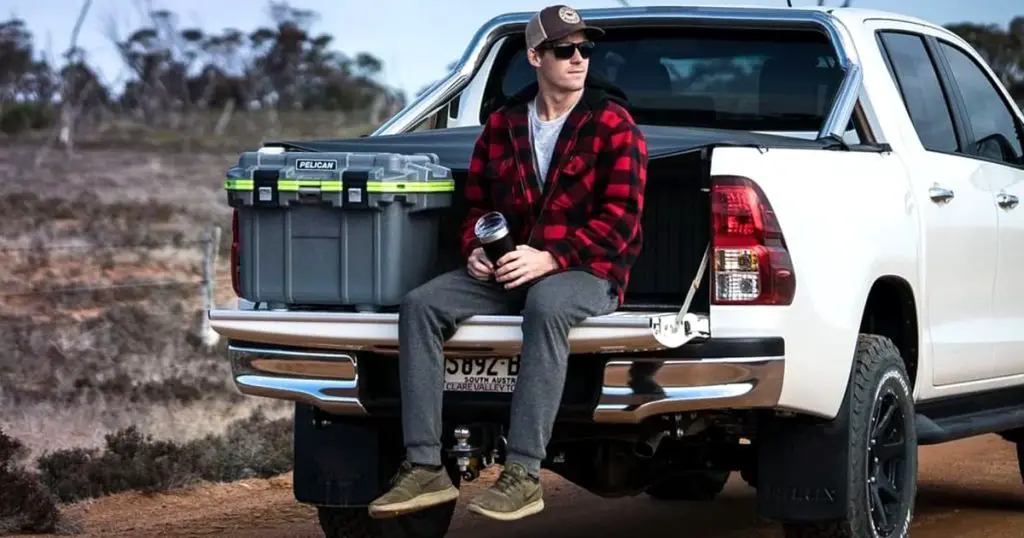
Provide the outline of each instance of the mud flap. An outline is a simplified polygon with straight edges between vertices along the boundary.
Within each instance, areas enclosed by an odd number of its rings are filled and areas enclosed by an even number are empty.
[[[805,416],[785,417],[774,416],[772,412],[766,412],[758,427],[757,471],[758,475],[757,502],[759,515],[763,518],[792,521],[824,521],[846,518],[848,507],[851,433],[849,419],[849,389],[835,420],[824,420]]]
[[[293,490],[296,501],[321,506],[366,506],[385,489],[387,476],[381,477],[382,465],[390,457],[383,448],[390,448],[380,427],[372,423],[332,417],[316,410],[311,406],[299,403],[295,405],[294,422],[294,459]]]

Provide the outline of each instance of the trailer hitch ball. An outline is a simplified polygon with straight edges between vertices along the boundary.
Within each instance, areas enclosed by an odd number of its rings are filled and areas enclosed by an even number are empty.
[[[456,427],[454,434],[456,441],[454,451],[457,455],[457,462],[461,471],[465,471],[469,465],[472,448],[468,443],[470,435],[469,429],[465,427]]]
[[[447,450],[449,457],[453,458],[459,470],[460,475],[464,481],[472,481],[479,477],[481,471],[497,461],[499,453],[499,447],[495,444],[499,441],[505,441],[500,435],[494,442],[487,441],[495,437],[486,426],[479,432],[481,437],[480,442],[477,447],[470,443],[471,433],[470,427],[466,425],[457,425],[452,432],[456,444]]]

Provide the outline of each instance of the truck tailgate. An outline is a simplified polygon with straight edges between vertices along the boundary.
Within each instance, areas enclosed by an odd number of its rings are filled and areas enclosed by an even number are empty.
[[[227,309],[214,309],[209,312],[211,327],[228,340],[287,346],[342,350],[362,350],[388,354],[396,354],[398,339],[398,313],[369,313]],[[677,312],[617,312],[609,315],[588,318],[572,329],[569,336],[571,354],[668,349],[678,347],[693,339],[708,336],[708,317],[690,313],[680,317]],[[518,355],[522,344],[521,316],[479,315],[464,321],[445,345],[446,355]]]

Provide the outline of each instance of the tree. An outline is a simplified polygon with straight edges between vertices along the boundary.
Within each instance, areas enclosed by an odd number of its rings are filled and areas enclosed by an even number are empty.
[[[274,109],[329,110],[344,113],[372,110],[377,117],[390,115],[404,105],[404,94],[379,81],[385,64],[371,52],[361,51],[349,56],[336,49],[334,36],[314,30],[320,16],[314,11],[291,7],[287,2],[271,0],[267,6],[268,23],[247,31],[233,27],[209,34],[198,28],[183,27],[177,14],[167,9],[148,12],[145,24],[121,33],[113,24],[107,27],[107,36],[115,46],[129,74],[121,87],[104,87],[81,49],[73,47],[61,55],[63,63],[51,65],[35,47],[34,37],[20,18],[0,22],[0,130],[11,132],[46,127],[61,113],[63,102],[74,101],[74,109],[84,117],[96,110],[116,107],[149,125],[176,126],[182,117],[200,109]]]
[[[53,127],[60,119],[62,132],[98,122],[119,112],[152,127],[188,127],[188,115],[211,109],[219,111],[221,127],[229,121],[235,109],[294,110],[332,111],[340,123],[349,115],[370,113],[370,122],[382,121],[405,105],[405,93],[382,83],[383,61],[369,51],[340,52],[335,35],[316,30],[320,15],[311,10],[296,8],[283,1],[271,0],[267,5],[267,23],[251,29],[229,28],[214,33],[182,25],[174,11],[158,10],[148,13],[145,24],[121,33],[111,25],[107,36],[115,45],[130,76],[118,86],[103,86],[84,51],[73,45],[58,55],[59,62],[45,58],[23,20],[15,18],[0,22],[0,131],[10,133]],[[1017,16],[1004,27],[963,22],[947,26],[976,48],[1018,101],[1024,101],[1024,16]],[[850,6],[852,0],[819,0],[816,4]],[[81,12],[84,16],[90,2],[86,0]],[[738,71],[736,76],[753,76]],[[618,1],[628,7],[628,0]]]
[[[957,34],[974,47],[985,60],[1017,101],[1024,100],[1024,16],[1017,16],[1011,20],[1005,29],[993,24],[986,25],[964,22],[948,25],[947,28]]]
[[[0,131],[7,133],[19,132],[23,130],[40,128],[51,122],[52,112],[45,104],[53,100],[58,94],[60,86],[56,76],[45,61],[39,58],[34,46],[32,34],[28,30],[23,20],[15,18],[0,23]]]

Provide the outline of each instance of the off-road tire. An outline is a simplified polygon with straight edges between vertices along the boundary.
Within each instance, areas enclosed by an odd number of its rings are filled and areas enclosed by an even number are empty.
[[[318,519],[325,538],[442,538],[447,534],[457,502],[453,501],[416,512],[388,519],[372,519],[366,507],[318,507]],[[460,474],[448,465],[449,475],[457,488],[460,484]]]
[[[850,386],[847,393],[850,425],[849,480],[849,502],[846,516],[843,520],[828,522],[783,522],[783,528],[786,538],[904,538],[908,536],[917,490],[917,447],[912,390],[904,362],[896,346],[887,338],[878,335],[860,334],[858,339]],[[904,442],[900,450],[896,451],[896,460],[888,463],[903,463],[893,475],[897,481],[889,521],[895,524],[891,530],[876,530],[876,522],[880,520],[875,514],[869,473],[879,452],[878,437],[872,435],[875,424],[889,408],[894,410],[888,434],[902,436]]]
[[[1018,470],[1023,482],[1024,480],[1024,428],[1018,428],[1011,430],[998,433],[1003,439],[1009,442],[1014,443],[1016,451],[1018,466]]]
[[[1024,481],[1024,442],[1018,441],[1015,444],[1018,464],[1018,468],[1022,481]]]
[[[446,535],[453,515],[456,503],[452,502],[414,513],[390,519],[374,519],[370,517],[365,507],[318,507],[318,517],[321,528],[326,538],[441,538]]]
[[[712,469],[675,474],[663,482],[657,483],[646,489],[645,493],[653,499],[664,501],[712,501],[724,488],[731,473],[725,470]]]

